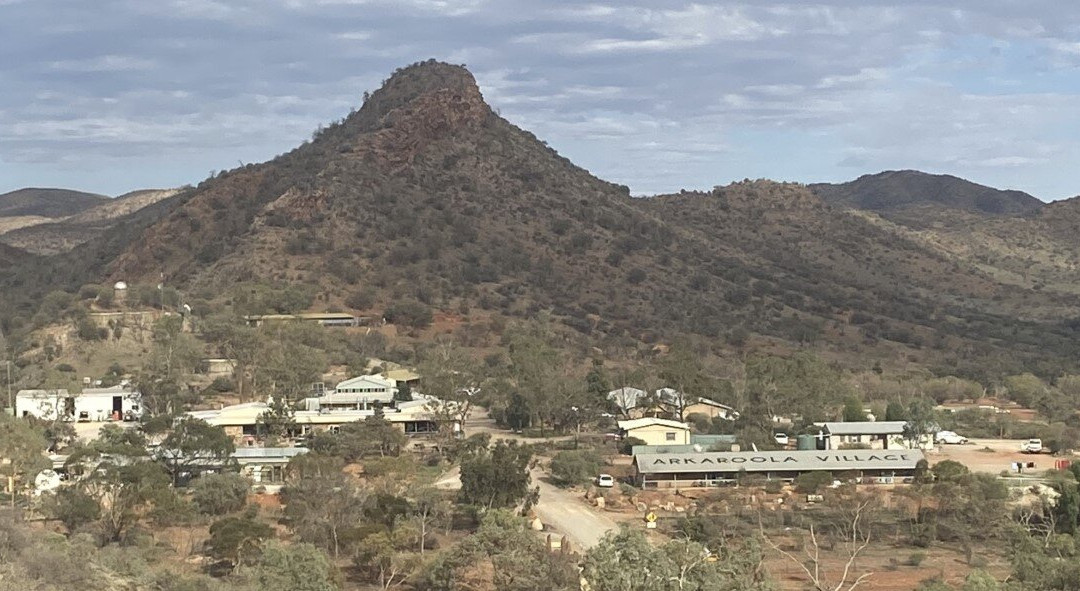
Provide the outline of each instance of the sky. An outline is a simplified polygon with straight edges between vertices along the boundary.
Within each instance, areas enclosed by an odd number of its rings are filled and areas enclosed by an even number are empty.
[[[1053,0],[857,0],[710,2],[655,0],[596,2],[487,0],[0,0],[0,192],[26,186],[64,187],[115,195],[134,189],[196,184],[214,171],[269,159],[303,142],[319,126],[344,116],[398,67],[430,58],[468,66],[488,101],[502,115],[601,178],[629,186],[635,195],[709,188],[750,177],[803,182],[840,182],[883,170],[910,169],[951,174],[996,187],[1024,190],[1046,201],[1080,195],[1080,2]]]

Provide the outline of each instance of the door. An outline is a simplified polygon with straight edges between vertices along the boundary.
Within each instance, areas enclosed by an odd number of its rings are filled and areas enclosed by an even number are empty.
[[[113,396],[112,399],[112,413],[122,413],[123,407],[122,403],[123,397],[121,396]]]

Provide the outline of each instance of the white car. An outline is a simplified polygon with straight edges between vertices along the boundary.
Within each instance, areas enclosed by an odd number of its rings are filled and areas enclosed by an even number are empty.
[[[614,476],[607,474],[601,474],[597,477],[596,482],[598,487],[606,488],[610,488],[614,487],[615,481]]]
[[[774,433],[774,439],[777,444],[783,446],[787,446],[789,443],[789,438],[787,434],[783,433]]]
[[[952,445],[964,444],[968,444],[968,439],[952,431],[940,431],[935,436],[935,442]]]
[[[1043,452],[1043,445],[1040,439],[1029,439],[1028,441],[1021,445],[1020,451],[1023,453],[1038,454]]]

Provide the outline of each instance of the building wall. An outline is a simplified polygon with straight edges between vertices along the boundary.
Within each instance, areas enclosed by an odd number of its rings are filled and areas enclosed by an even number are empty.
[[[646,445],[684,445],[690,443],[689,430],[659,425],[651,425],[631,430],[627,432],[627,437],[634,437],[643,440]]]
[[[28,416],[33,416],[43,420],[56,420],[60,418],[63,410],[65,399],[59,396],[48,396],[46,397],[17,397],[15,401],[15,412],[17,417]]]

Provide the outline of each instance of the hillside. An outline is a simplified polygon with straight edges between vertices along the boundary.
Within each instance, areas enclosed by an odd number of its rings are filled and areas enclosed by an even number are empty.
[[[43,188],[25,188],[5,193],[0,195],[0,217],[29,216],[36,216],[50,218],[65,217],[79,213],[103,203],[108,197],[95,194],[63,189]]]
[[[487,332],[499,330],[486,317],[530,317],[545,309],[601,347],[698,336],[718,350],[815,348],[838,362],[869,367],[873,359],[897,366],[946,366],[950,374],[1041,368],[1045,374],[1075,365],[1076,327],[1066,320],[1080,315],[1078,294],[998,277],[1001,266],[988,265],[939,234],[928,234],[867,212],[832,206],[805,186],[761,181],[739,183],[707,193],[683,193],[644,199],[630,198],[628,189],[597,178],[562,157],[538,139],[498,116],[485,102],[471,74],[459,66],[428,62],[400,69],[355,112],[317,133],[314,140],[270,161],[229,171],[123,218],[113,229],[6,282],[23,295],[107,280],[170,284],[195,297],[258,311],[251,294],[290,288],[308,293],[313,309],[347,309],[377,315],[402,302],[414,302]]]
[[[1035,197],[1019,191],[994,189],[949,175],[937,175],[909,170],[889,171],[863,176],[851,182],[840,184],[813,184],[808,187],[826,202],[834,205],[878,212],[888,217],[897,215],[904,211],[924,207],[940,207],[987,215],[1028,215],[1039,211],[1044,204]],[[918,215],[913,215],[909,218],[918,219]]]
[[[178,194],[178,189],[134,191],[114,198],[102,200],[97,205],[66,217],[54,218],[27,217],[0,218],[0,242],[38,254],[50,255],[68,251],[106,232],[119,220],[141,209]]]

